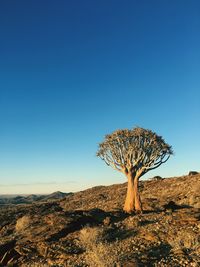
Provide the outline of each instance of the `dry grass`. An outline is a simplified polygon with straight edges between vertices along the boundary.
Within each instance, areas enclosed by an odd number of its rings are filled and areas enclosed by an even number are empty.
[[[23,231],[24,230],[28,228],[30,224],[30,217],[25,215],[25,216],[22,217],[17,220],[15,228],[17,232]]]
[[[114,245],[111,244],[106,241],[104,237],[104,232],[102,228],[96,227],[92,228],[90,227],[86,227],[81,230],[80,235],[80,240],[86,251],[85,256],[86,261],[89,267],[117,267],[121,266],[120,263],[120,253],[115,249]]]

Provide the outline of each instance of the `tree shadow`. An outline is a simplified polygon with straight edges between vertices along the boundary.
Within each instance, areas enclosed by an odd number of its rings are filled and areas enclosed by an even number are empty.
[[[180,205],[177,204],[173,201],[169,201],[168,203],[163,205],[164,212],[165,211],[169,210],[173,211],[183,209],[187,209],[185,208],[189,209],[193,207],[192,206],[184,204]]]
[[[113,242],[119,240],[119,241],[123,240],[132,236],[135,236],[138,232],[137,230],[133,229],[122,229],[115,227],[111,227],[105,230],[105,237],[106,241],[111,242]]]
[[[162,205],[162,207],[160,208],[156,208],[152,210],[143,210],[142,214],[144,215],[147,214],[151,214],[155,213],[158,214],[164,212],[169,212],[167,211],[173,212],[177,210],[186,209],[192,209],[193,207],[189,205],[185,204],[180,204],[182,205],[177,204],[173,201],[170,201],[166,204]]]
[[[83,210],[69,211],[65,212],[65,216],[69,219],[70,217],[70,222],[63,228],[59,231],[51,235],[51,236],[46,239],[46,241],[55,241],[68,235],[69,234],[82,229],[82,228],[86,226],[90,226],[92,227],[97,226],[104,225],[104,220],[109,217],[110,224],[112,224],[121,220],[125,219],[129,215],[119,211],[113,212],[107,212],[100,209],[92,209],[90,210]]]

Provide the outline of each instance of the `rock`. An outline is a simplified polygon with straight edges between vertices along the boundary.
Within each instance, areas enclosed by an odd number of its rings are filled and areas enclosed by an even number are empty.
[[[154,181],[159,181],[165,179],[160,176],[155,176],[152,178],[150,179]]]
[[[17,240],[11,240],[5,243],[0,245],[0,265],[5,266],[10,263],[14,261],[15,260],[19,259],[21,255],[17,252],[14,248],[16,241]]]
[[[188,175],[191,176],[199,174],[197,171],[190,171]]]
[[[138,267],[139,265],[138,266],[138,261],[135,259],[130,260],[129,262],[125,262],[123,266],[126,267]]]
[[[103,224],[106,226],[110,225],[111,221],[111,218],[110,217],[106,217],[103,221]]]

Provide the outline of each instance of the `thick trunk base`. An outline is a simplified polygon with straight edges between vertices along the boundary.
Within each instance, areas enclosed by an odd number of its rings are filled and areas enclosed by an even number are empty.
[[[142,212],[142,205],[140,196],[138,187],[139,187],[138,183],[138,179],[136,178],[134,181],[134,188],[135,204],[135,210],[138,212]]]
[[[134,190],[134,182],[133,177],[129,175],[127,178],[128,178],[128,182],[127,193],[124,206],[123,210],[128,213],[130,213],[134,211],[135,204],[134,201],[135,203]]]
[[[142,211],[142,206],[140,197],[138,189],[138,178],[133,176],[129,174],[128,176],[127,174],[128,182],[127,193],[125,202],[123,210],[127,213],[131,213],[135,211],[141,213]]]

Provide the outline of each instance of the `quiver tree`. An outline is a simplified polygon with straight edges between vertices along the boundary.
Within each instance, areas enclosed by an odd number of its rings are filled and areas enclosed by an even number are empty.
[[[166,162],[173,153],[172,148],[165,142],[163,138],[150,130],[145,129],[137,127],[133,129],[116,130],[111,134],[105,136],[105,140],[99,144],[99,148],[97,154],[107,165],[125,174],[128,180],[127,194],[124,206],[124,211],[129,213],[135,210],[138,211],[142,211],[142,206],[139,193],[138,186],[139,181],[140,177],[147,173],[149,171],[158,168],[162,164]]]

